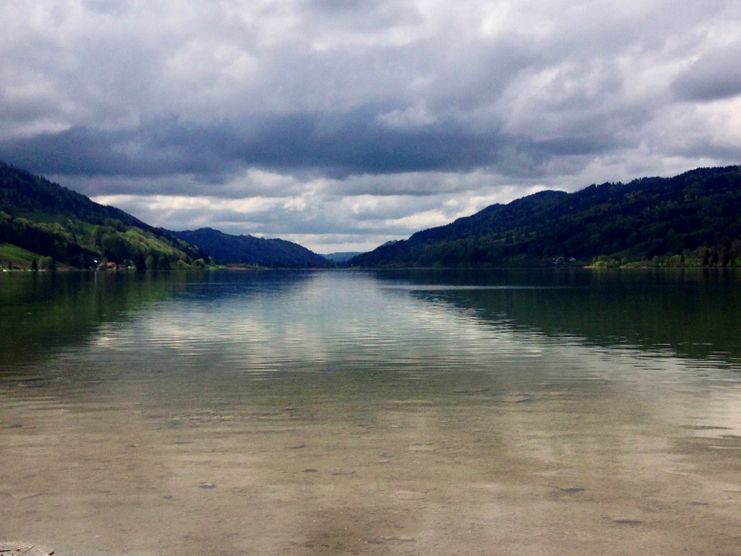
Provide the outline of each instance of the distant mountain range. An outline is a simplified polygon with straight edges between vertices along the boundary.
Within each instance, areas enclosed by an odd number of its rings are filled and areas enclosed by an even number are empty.
[[[475,214],[446,225],[414,233],[408,240],[389,242],[368,253],[335,253],[323,257],[297,244],[279,239],[265,239],[247,235],[231,235],[209,228],[179,232],[152,227],[121,210],[93,202],[89,198],[47,180],[0,162],[0,266],[22,268],[41,265],[89,268],[108,263],[130,267],[154,269],[201,267],[212,263],[245,264],[275,267],[326,267],[338,264],[360,267],[428,266],[451,267],[594,265],[630,265],[728,267],[741,267],[741,166],[697,169],[672,178],[643,178],[631,182],[593,185],[577,192],[543,191],[506,204],[494,204]]]
[[[193,231],[172,232],[177,237],[205,251],[218,262],[228,264],[253,264],[272,267],[325,267],[332,266],[331,262],[325,258],[296,243],[280,239],[265,239],[247,235],[230,235],[211,228],[203,228]]]
[[[697,169],[672,178],[643,178],[627,183],[608,183],[590,186],[578,192],[545,191],[522,198],[505,205],[494,204],[471,216],[461,218],[450,224],[418,232],[406,240],[383,245],[348,261],[351,266],[377,267],[390,266],[421,266],[467,267],[486,266],[548,266],[565,264],[687,266],[741,266],[741,166]]]

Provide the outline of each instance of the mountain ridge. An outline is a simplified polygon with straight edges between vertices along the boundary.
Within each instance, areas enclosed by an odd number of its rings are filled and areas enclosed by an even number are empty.
[[[176,231],[172,233],[181,239],[201,248],[218,262],[225,264],[246,264],[281,267],[314,267],[321,268],[331,266],[331,262],[307,248],[296,243],[278,238],[261,238],[246,234],[239,235],[227,234],[213,228],[206,227],[195,230]]]
[[[573,193],[549,190],[522,197],[506,204],[493,204],[476,213],[441,226],[418,231],[405,240],[392,241],[338,264],[357,267],[416,266],[475,267],[479,266],[630,265],[720,267],[741,267],[741,166],[698,168],[670,178],[641,178],[627,182],[594,184]],[[206,266],[209,256],[222,263],[285,267],[331,267],[336,263],[297,244],[286,240],[227,234],[212,228],[176,232],[152,226],[115,207],[101,205],[75,191],[0,161],[0,265],[4,258],[25,267],[36,262],[36,256],[50,258],[70,267],[91,268],[106,260],[132,267],[165,269],[175,267]]]
[[[134,267],[138,269],[160,269],[202,267],[207,266],[211,257],[230,263],[293,267],[299,266],[320,267],[332,266],[330,262],[300,245],[280,239],[264,239],[251,236],[233,236],[211,229],[215,233],[221,234],[224,245],[215,250],[216,256],[201,247],[182,238],[187,232],[176,232],[152,226],[118,208],[99,204],[82,194],[42,177],[0,161],[0,264],[13,268],[33,268],[40,265],[42,258],[49,269],[59,264],[63,267],[84,269],[104,266],[109,263],[115,266]],[[257,255],[251,259],[243,257],[239,260],[222,255],[235,242],[252,246]]]
[[[506,204],[491,205],[472,215],[460,218],[448,224],[420,231],[391,245],[386,244],[348,261],[348,265],[365,267],[380,266],[547,266],[569,262],[581,265],[655,264],[661,266],[741,266],[741,180],[741,166],[698,168],[670,178],[639,178],[626,184],[609,182],[598,185],[594,184],[573,193],[549,190],[522,197]]]

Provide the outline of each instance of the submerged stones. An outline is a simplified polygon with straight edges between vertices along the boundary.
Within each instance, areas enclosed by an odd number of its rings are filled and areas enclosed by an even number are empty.
[[[578,493],[583,492],[586,490],[584,487],[573,486],[571,487],[558,487],[558,491],[569,494],[574,494]]]
[[[397,543],[411,543],[416,542],[416,539],[412,537],[402,536],[383,536],[379,537],[372,538],[367,541],[370,544]]]
[[[30,544],[17,542],[0,542],[0,554],[11,556],[17,555],[32,556],[49,556],[55,553],[53,552],[48,552]]]
[[[613,518],[612,521],[613,523],[621,525],[632,526],[642,525],[643,521],[635,519],[627,518]]]
[[[411,501],[418,500],[423,500],[427,498],[427,494],[423,492],[403,490],[399,490],[394,493],[395,497],[401,500],[407,500]]]
[[[521,403],[525,403],[533,401],[532,396],[525,394],[510,394],[512,395],[507,395],[500,398],[501,401],[505,403],[517,404]]]

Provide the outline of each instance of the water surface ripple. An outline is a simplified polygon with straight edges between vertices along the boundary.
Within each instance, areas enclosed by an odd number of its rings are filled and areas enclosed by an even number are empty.
[[[741,322],[738,282],[734,274],[635,272],[479,271],[293,272],[268,271],[133,275],[0,275],[0,459],[0,541],[21,539],[61,554],[255,553],[490,554],[493,547],[516,554],[733,553],[741,544]]]

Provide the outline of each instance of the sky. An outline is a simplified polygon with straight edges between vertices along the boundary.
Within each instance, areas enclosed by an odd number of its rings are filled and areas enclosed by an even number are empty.
[[[737,0],[490,0],[486,1],[288,0],[2,0],[0,10],[0,159],[127,211],[152,224],[178,230],[210,226],[226,232],[292,239],[320,253],[369,250],[380,244],[543,189],[578,190],[590,184],[649,176],[670,176],[695,167],[741,163],[741,3]]]

